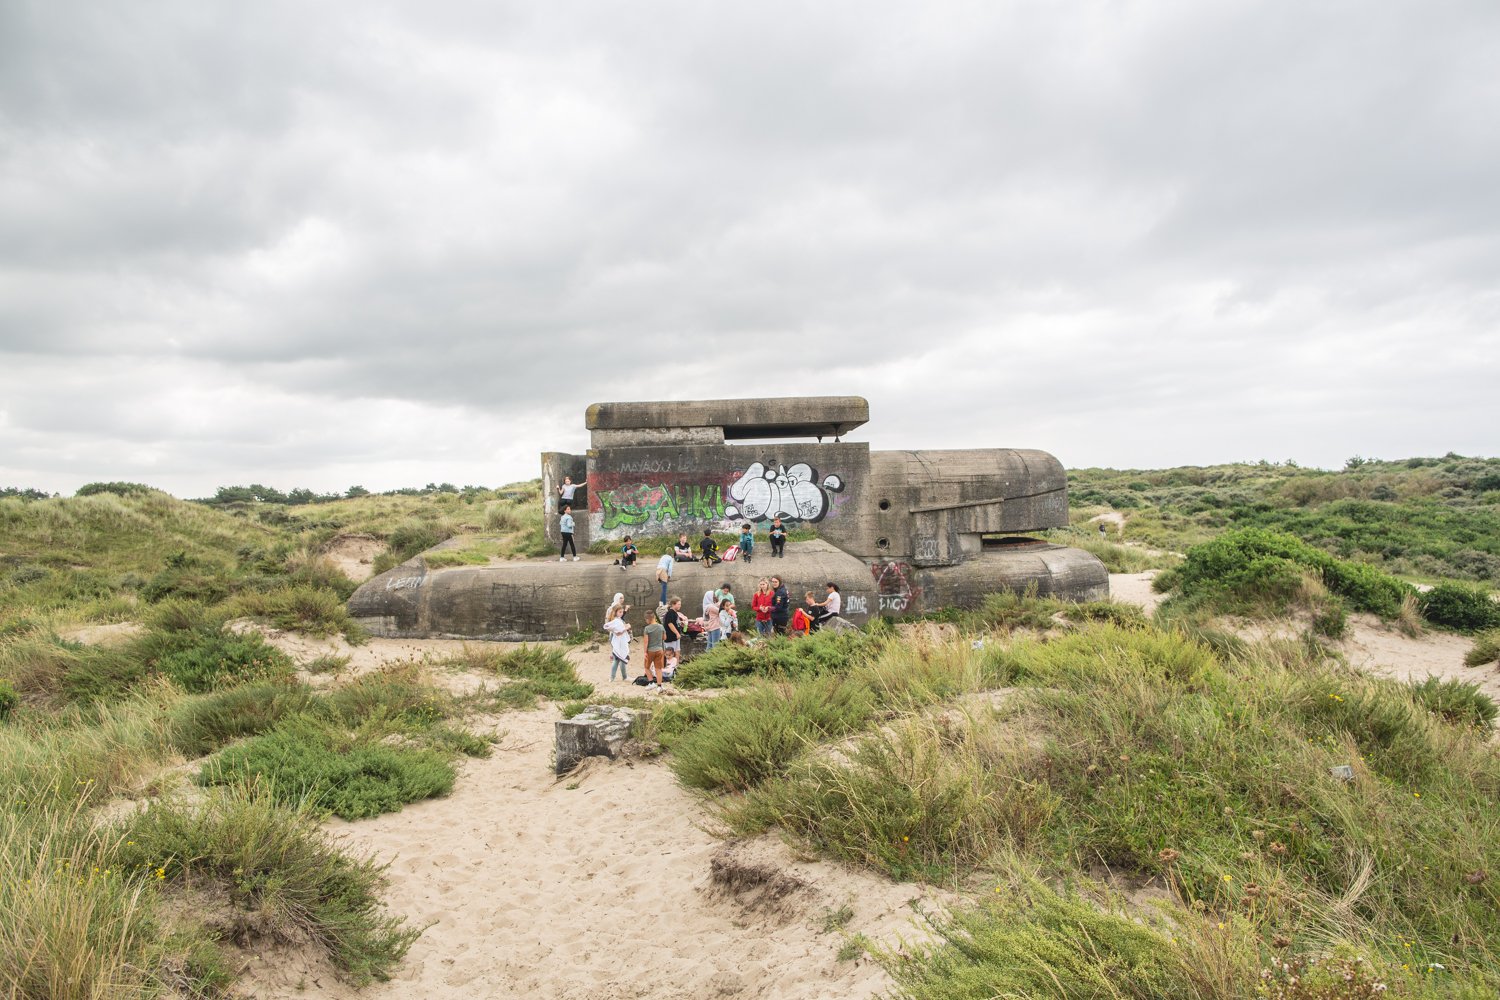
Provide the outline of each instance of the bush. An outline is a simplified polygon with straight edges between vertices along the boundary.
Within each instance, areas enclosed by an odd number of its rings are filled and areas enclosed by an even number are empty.
[[[1466,653],[1464,661],[1466,666],[1474,667],[1489,664],[1500,665],[1500,630],[1492,630],[1476,635],[1472,648]]]
[[[528,708],[534,706],[538,697],[554,700],[586,699],[595,692],[592,685],[579,681],[573,666],[565,653],[556,648],[524,644],[504,651],[470,649],[438,665],[493,673],[512,680],[494,693],[497,708]]]
[[[0,722],[6,721],[19,704],[20,698],[12,684],[7,680],[0,678]]]
[[[186,700],[173,708],[169,715],[169,739],[178,750],[188,757],[198,757],[224,746],[237,739],[266,731],[288,716],[305,711],[313,701],[312,691],[304,685],[275,682],[257,682]]]
[[[1478,684],[1433,676],[1419,682],[1414,682],[1409,686],[1414,700],[1425,709],[1452,724],[1486,729],[1493,723],[1500,711],[1494,700],[1480,690]]]
[[[751,646],[742,646],[736,643],[722,643],[710,651],[700,653],[682,664],[675,679],[677,686],[685,689],[727,687],[745,683],[756,677],[796,679],[846,673],[859,664],[868,661],[878,649],[879,639],[866,632],[820,631],[804,638],[792,639],[778,636]]]
[[[1422,614],[1429,622],[1461,632],[1475,632],[1500,626],[1500,605],[1495,602],[1487,589],[1481,586],[1455,582],[1445,582],[1437,585],[1420,597]]]
[[[203,693],[219,687],[259,680],[286,679],[292,675],[294,667],[290,659],[255,633],[235,634],[223,629],[195,633],[190,644],[162,656],[155,664],[159,671],[188,693]]]
[[[448,759],[435,751],[384,743],[345,734],[313,719],[293,719],[266,733],[226,749],[203,765],[198,778],[203,785],[236,784],[258,779],[276,800],[291,807],[301,805],[352,820],[399,810],[404,803],[449,794],[456,775]]]
[[[321,636],[350,631],[354,624],[342,599],[335,591],[305,584],[278,587],[265,592],[249,592],[240,594],[226,602],[219,609],[221,616],[227,618],[247,617],[271,624],[275,628]]]
[[[838,677],[822,677],[795,684],[785,682],[761,683],[743,694],[719,698],[699,724],[674,743],[672,767],[683,784],[704,790],[745,789],[778,772],[817,741],[846,734],[860,727],[874,711],[874,698],[866,686]]]
[[[199,809],[172,802],[156,802],[115,829],[113,864],[124,871],[145,871],[155,880],[186,884],[207,878],[219,884],[236,907],[248,915],[237,923],[248,936],[274,942],[311,940],[356,984],[386,978],[420,932],[381,912],[377,892],[384,880],[385,867],[368,858],[352,856],[339,849],[318,825],[315,812],[307,808],[282,809],[263,791],[230,791],[213,796]]]

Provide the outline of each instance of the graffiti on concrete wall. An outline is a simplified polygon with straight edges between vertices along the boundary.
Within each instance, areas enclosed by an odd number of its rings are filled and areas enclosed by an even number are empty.
[[[873,563],[870,568],[878,596],[880,611],[885,612],[904,613],[916,603],[918,592],[912,581],[911,566],[898,562]]]
[[[602,527],[607,530],[622,526],[642,525],[652,521],[665,522],[680,520],[717,520],[726,517],[723,486],[716,484],[683,484],[673,485],[659,482],[633,484],[607,490],[602,489],[594,491],[602,514]]]
[[[868,601],[865,595],[849,595],[843,599],[843,614],[868,614]]]
[[[820,481],[817,470],[805,463],[772,467],[756,461],[729,487],[729,496],[736,503],[725,510],[729,517],[758,521],[776,518],[792,521],[820,522],[829,512],[831,495],[842,490],[844,486],[841,476],[830,475]]]

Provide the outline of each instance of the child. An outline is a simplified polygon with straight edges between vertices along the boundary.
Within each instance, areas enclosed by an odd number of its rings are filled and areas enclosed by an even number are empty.
[[[718,554],[718,548],[711,529],[705,529],[700,544],[701,557],[706,568],[722,561]]]
[[[769,580],[763,578],[759,581],[756,592],[753,594],[751,603],[758,635],[766,638],[772,634],[772,617],[774,605],[774,595],[770,586]]]
[[[754,538],[751,524],[745,523],[742,527],[739,539],[739,548],[741,557],[746,564],[752,561]]]
[[[666,605],[668,596],[668,586],[675,568],[675,558],[670,554],[665,554],[659,559],[656,570],[656,578],[659,584],[659,604]]]
[[[617,670],[621,681],[628,682],[629,656],[630,628],[624,617],[624,606],[612,612],[612,616],[606,627],[612,636],[610,640],[612,660],[611,665],[610,682],[614,681]]]
[[[703,625],[705,633],[707,649],[713,649],[723,636],[719,605],[714,596],[714,591],[705,591],[703,607]]]
[[[685,628],[685,620],[681,613],[681,598],[673,598],[668,604],[668,609],[663,620],[665,635],[664,647],[667,659],[664,676],[669,680],[674,676],[681,653],[682,636]]]
[[[629,535],[625,535],[621,551],[621,557],[615,561],[623,570],[633,565],[638,556],[638,550]]]
[[[772,546],[772,557],[784,557],[784,551],[787,534],[786,530],[783,526],[780,517],[773,519],[769,534]]]
[[[579,560],[574,539],[575,522],[568,505],[564,505],[561,509],[559,521],[559,528],[561,543],[559,561],[565,561],[567,553],[571,550],[574,562]]]
[[[723,635],[727,636],[736,631],[738,626],[736,609],[732,598],[725,598],[720,605],[719,615],[720,627]]]
[[[790,636],[795,638],[806,636],[809,632],[812,620],[800,606],[793,613],[790,621],[789,630]]]
[[[645,673],[648,688],[658,688],[664,682],[663,673],[663,665],[665,661],[665,629],[658,621],[655,612],[649,611],[644,615],[647,623],[644,630],[645,646]]]
[[[675,561],[691,561],[693,557],[692,547],[687,534],[684,532],[679,534],[679,538],[674,547],[673,554]]]

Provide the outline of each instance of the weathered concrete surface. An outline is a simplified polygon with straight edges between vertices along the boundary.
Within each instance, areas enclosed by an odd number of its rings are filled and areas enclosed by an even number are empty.
[[[615,592],[623,593],[633,608],[627,617],[638,636],[644,625],[644,613],[656,607],[659,593],[652,560],[627,570],[596,559],[578,563],[518,562],[493,566],[427,569],[420,556],[364,584],[350,600],[350,614],[372,634],[384,637],[441,637],[517,641],[561,638],[580,629],[598,629]],[[873,616],[911,614],[946,606],[974,606],[988,593],[1034,589],[1040,594],[1073,600],[1101,599],[1108,594],[1108,576],[1102,564],[1087,552],[1041,542],[991,549],[977,558],[955,566],[920,567],[904,561],[865,562],[819,540],[790,544],[786,558],[770,559],[768,549],[752,563],[732,562],[705,568],[699,563],[679,564],[668,595],[682,598],[684,613],[693,618],[700,613],[702,593],[729,581],[740,605],[746,607],[760,577],[781,576],[796,606],[810,590],[821,600],[830,579],[841,589],[844,617],[861,626]]]
[[[582,551],[593,541],[686,533],[695,546],[705,529],[736,532],[744,521],[756,525],[758,561],[704,569],[696,563],[681,566],[670,590],[696,616],[702,592],[728,580],[746,602],[761,574],[781,573],[798,604],[809,589],[821,598],[826,580],[836,582],[844,595],[843,615],[858,625],[873,615],[901,615],[944,606],[975,606],[987,593],[1028,589],[1076,601],[1107,596],[1109,575],[1092,554],[1015,536],[1068,524],[1066,476],[1060,461],[1045,452],[1023,449],[871,452],[868,444],[835,439],[869,420],[868,402],[858,396],[804,398],[597,403],[588,408],[586,422],[594,438],[587,456],[544,453],[542,467],[547,536],[559,544],[557,487],[565,474],[584,485],[574,511],[576,544]],[[625,573],[594,556],[575,563],[539,562],[429,570],[420,557],[363,585],[350,601],[351,612],[375,635],[536,639],[597,627],[615,590],[624,591],[639,615],[658,602],[653,559]],[[767,525],[778,516],[788,529],[813,528],[820,541],[793,545],[786,560],[771,561]]]
[[[728,440],[782,437],[837,437],[869,421],[869,403],[863,397],[789,397],[716,400],[607,402],[593,404],[586,410],[585,425],[591,431],[609,431],[688,428],[718,428]]]
[[[614,759],[630,736],[635,724],[648,718],[651,713],[599,703],[570,719],[556,721],[555,726],[555,774],[562,775],[573,769],[585,757],[602,756]]]

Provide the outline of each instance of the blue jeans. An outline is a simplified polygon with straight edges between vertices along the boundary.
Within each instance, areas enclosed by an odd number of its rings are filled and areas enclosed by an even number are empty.
[[[773,631],[772,622],[756,620],[756,625],[757,631],[760,636],[770,636]]]
[[[722,629],[714,629],[706,632],[707,649],[712,649],[722,640]]]
[[[620,680],[630,680],[628,673],[629,667],[628,661],[620,659],[612,654],[612,659],[610,680],[613,681],[618,670]]]
[[[659,604],[666,604],[668,596],[668,581],[660,581],[660,591]]]

